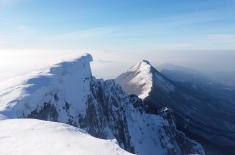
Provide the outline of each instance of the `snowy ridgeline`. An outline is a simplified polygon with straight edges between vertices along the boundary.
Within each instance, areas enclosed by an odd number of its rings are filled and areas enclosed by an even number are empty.
[[[54,99],[56,100],[59,96],[61,97],[60,102],[66,101],[74,107],[70,107],[75,111],[71,111],[74,115],[80,113],[85,112],[85,105],[80,103],[85,103],[87,95],[89,94],[90,84],[89,80],[92,76],[90,66],[90,61],[92,61],[92,57],[88,54],[86,54],[75,60],[61,63],[57,64],[52,67],[46,68],[41,71],[36,71],[30,74],[9,79],[8,79],[0,84],[0,112],[7,117],[11,118],[22,117],[22,115],[28,115],[40,105],[42,101],[47,102],[50,100],[51,95],[55,94]],[[65,116],[60,115],[62,121]],[[58,103],[57,106],[61,106],[61,103]]]
[[[112,79],[107,81],[95,79],[92,75],[90,65],[92,58],[88,53],[75,60],[58,64],[41,71],[19,77],[8,79],[0,84],[0,121],[1,131],[0,147],[4,146],[5,150],[0,149],[2,154],[25,154],[25,152],[33,154],[43,154],[47,147],[49,153],[58,152],[57,147],[62,147],[62,154],[71,154],[75,152],[66,153],[71,146],[71,151],[76,151],[80,149],[89,152],[80,154],[84,154],[122,154],[126,154],[126,152],[117,147],[113,140],[108,141],[96,139],[97,138],[107,139],[115,139],[120,147],[130,152],[142,155],[149,155],[153,154],[166,155],[183,155],[196,153],[204,155],[203,149],[199,143],[189,139],[181,132],[177,130],[172,119],[166,115],[152,115],[145,113],[143,103],[141,99],[134,95],[128,96]],[[50,138],[59,141],[53,148],[47,146],[53,146],[51,141],[44,145],[40,143],[44,140],[43,135],[47,136],[50,132],[55,132]],[[22,120],[14,118],[33,118],[50,121],[65,123],[74,126],[74,127],[63,124],[53,123],[26,119]],[[82,128],[88,133],[96,138],[95,139],[78,129],[73,127]],[[144,95],[148,94],[148,90],[151,86],[151,82],[145,89]],[[101,148],[97,150],[106,152],[93,152],[97,146]],[[28,137],[23,143],[20,136]],[[143,73],[148,72],[142,65]],[[79,140],[73,138],[73,133]],[[86,148],[89,143],[90,148]],[[20,152],[10,152],[15,150]],[[83,137],[86,137],[82,143]],[[78,148],[74,147],[79,144]]]

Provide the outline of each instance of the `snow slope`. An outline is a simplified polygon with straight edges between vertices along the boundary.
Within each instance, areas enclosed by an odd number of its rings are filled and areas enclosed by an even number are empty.
[[[25,154],[36,155],[66,155],[64,154],[73,155],[128,155],[132,154],[123,150],[117,145],[115,140],[104,140],[95,138],[91,136],[82,130],[62,123],[58,123],[33,119],[11,119],[0,121],[0,155],[21,155]]]

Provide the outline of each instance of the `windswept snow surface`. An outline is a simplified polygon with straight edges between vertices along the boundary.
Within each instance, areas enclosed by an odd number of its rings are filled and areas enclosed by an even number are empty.
[[[117,145],[115,140],[104,140],[92,137],[84,131],[80,129],[62,123],[58,123],[33,119],[9,119],[0,121],[0,155],[24,155],[28,154],[33,155],[92,155],[130,155],[132,154],[123,150]]]
[[[82,106],[85,104],[77,104],[80,103],[84,103],[89,92],[89,87],[90,85],[89,80],[85,80],[92,77],[90,66],[92,59],[91,55],[85,53],[84,55],[75,60],[70,61],[57,64],[52,67],[44,68],[41,72],[40,70],[23,76],[19,76],[3,81],[0,85],[0,114],[4,115],[9,118],[15,118],[23,114],[27,115],[35,109],[41,101],[42,99],[46,102],[48,100],[52,93],[57,94],[63,97],[63,100],[71,104],[72,105],[72,109],[76,109],[76,111],[71,111],[72,114],[85,112],[85,107]],[[46,97],[45,94],[49,94]]]

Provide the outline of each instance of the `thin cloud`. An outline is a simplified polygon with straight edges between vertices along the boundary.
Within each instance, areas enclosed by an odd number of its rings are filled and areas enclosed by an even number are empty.
[[[107,60],[95,60],[94,62],[98,63],[107,64],[117,63],[117,61]]]
[[[213,35],[209,35],[208,38],[208,39],[217,41],[226,42],[234,42],[235,44],[235,34],[211,34]]]
[[[60,38],[64,39],[69,38],[84,38],[97,37],[101,37],[106,35],[110,35],[114,33],[115,31],[115,29],[111,28],[101,27],[97,27],[99,28],[94,28],[82,30],[80,30],[69,32],[64,33],[57,35],[53,37],[52,36],[52,40],[54,38]]]
[[[24,1],[22,0],[0,0],[0,9],[3,9],[7,7],[7,8],[15,5],[21,1]]]

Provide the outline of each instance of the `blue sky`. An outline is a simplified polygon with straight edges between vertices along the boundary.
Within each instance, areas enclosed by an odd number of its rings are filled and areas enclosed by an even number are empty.
[[[196,48],[203,49],[234,49],[235,31],[235,0],[181,0],[177,1],[169,0],[127,0],[123,1],[109,0],[69,0],[71,1],[63,0],[52,1],[44,0],[0,0],[0,26],[1,42],[0,47],[5,48],[99,48],[118,49],[133,48],[140,49],[148,47],[152,50],[155,48],[166,49]]]
[[[123,63],[135,61],[144,57],[151,59],[155,63],[174,63],[182,65],[189,65],[196,68],[202,64],[199,59],[205,55],[204,66],[213,66],[217,61],[208,60],[211,56],[215,54],[214,58],[220,58],[222,51],[226,58],[218,64],[231,68],[232,60],[226,63],[227,57],[234,58],[235,44],[235,0],[131,0],[124,0],[120,1],[114,0],[16,0],[0,0],[0,51],[7,49],[32,49],[73,50],[88,51],[108,53],[109,57],[118,55],[129,55],[130,59],[123,59]],[[135,53],[133,59],[130,57]]]

